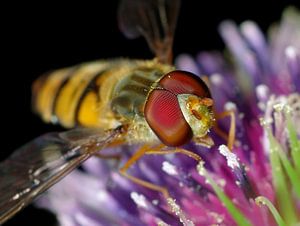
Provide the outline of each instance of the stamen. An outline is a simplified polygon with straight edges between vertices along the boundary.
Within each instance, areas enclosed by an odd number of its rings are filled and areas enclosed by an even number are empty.
[[[146,199],[144,195],[140,194],[139,194],[136,192],[131,192],[130,195],[131,199],[135,202],[138,207],[141,207],[147,209],[148,207]]]
[[[300,161],[300,141],[297,134],[296,127],[296,126],[300,124],[296,122],[296,123],[292,121],[291,113],[292,113],[290,108],[286,108],[284,114],[285,112],[286,124],[288,135],[288,139],[290,144],[291,150],[291,156],[293,160],[294,163],[299,163]],[[294,164],[295,166],[296,172],[297,170],[298,175],[300,175],[300,164]]]
[[[223,80],[223,78],[220,74],[216,73],[214,75],[213,73],[210,77],[211,82],[215,85],[217,86],[222,84]]]
[[[159,204],[159,200],[155,199],[153,201],[152,199],[152,204],[156,206]]]
[[[171,225],[167,224],[161,220],[158,220],[157,223],[158,226],[169,226]]]
[[[204,166],[205,162],[204,161],[200,161],[196,167],[197,167],[197,172],[198,170],[199,175],[204,176],[205,174],[205,170]]]
[[[171,208],[171,210],[174,214],[175,212],[175,215],[179,217],[181,223],[185,226],[194,226],[195,224],[185,216],[179,205],[177,205],[175,200],[171,198],[168,198],[167,201],[168,204]]]
[[[289,110],[294,115],[299,117],[300,115],[300,97],[299,93],[294,93],[290,94],[287,98],[287,107],[285,108],[289,108],[284,110]]]
[[[223,223],[224,219],[224,216],[219,214],[219,213],[214,212],[210,212],[209,215],[213,217],[215,220],[217,224],[218,225],[222,223]]]
[[[256,95],[259,100],[264,102],[268,100],[266,99],[268,99],[270,94],[269,91],[270,93],[269,89],[266,85],[262,84],[261,84],[257,86],[256,89]]]
[[[239,168],[239,163],[236,155],[230,151],[226,145],[220,145],[218,150],[219,150],[222,155],[226,157],[227,163],[227,164],[230,168],[234,170],[234,169]]]
[[[166,161],[165,160],[162,164],[162,170],[168,174],[174,176],[174,175],[178,175],[178,172],[176,166],[175,166],[172,164]]]
[[[291,178],[291,167],[287,167],[286,162],[283,162],[280,156],[280,149],[282,148],[279,142],[274,136],[271,128],[266,128],[265,134],[266,133],[269,144],[270,155],[270,159],[272,174],[272,181],[276,195],[277,199],[276,200],[277,204],[280,209],[284,219],[286,220],[288,225],[292,225],[297,219],[297,214],[293,211],[294,207],[293,199],[294,199],[293,195],[289,190],[289,183],[287,182],[288,178],[287,179],[286,173],[290,178],[293,185],[298,183],[299,179],[293,179],[293,175]],[[296,181],[295,183],[292,181]],[[286,170],[289,169],[289,171]]]
[[[286,223],[285,223],[275,207],[274,206],[270,201],[270,200],[263,196],[260,196],[255,199],[256,204],[261,206],[262,205],[266,205],[271,212],[274,218],[279,226],[286,226]]]
[[[255,196],[255,194],[249,181],[246,175],[246,173],[244,167],[241,167],[241,166],[236,155],[230,151],[226,145],[221,145],[219,148],[220,153],[226,158],[228,167],[230,167],[232,170],[237,180],[236,183],[243,191],[245,195],[248,199]]]
[[[259,118],[260,124],[261,126],[266,127],[272,124],[273,123],[273,119],[271,118],[266,118],[268,119],[263,118]]]
[[[209,174],[206,170],[204,166],[204,162],[202,161],[200,161],[197,166],[197,170],[199,174],[199,175],[203,176],[206,180],[212,187],[217,196],[221,202],[222,202],[238,225],[243,226],[251,226],[251,224],[243,214],[235,205],[230,198],[226,195],[222,189],[214,180]]]
[[[235,103],[231,102],[226,102],[224,106],[224,109],[227,111],[236,110],[237,108]]]
[[[276,112],[282,112],[285,107],[286,104],[281,102],[276,104],[273,106],[273,107]]]

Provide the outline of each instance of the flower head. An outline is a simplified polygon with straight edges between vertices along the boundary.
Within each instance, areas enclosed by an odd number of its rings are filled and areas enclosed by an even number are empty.
[[[54,211],[63,225],[202,225],[296,225],[300,220],[300,188],[299,184],[300,174],[300,52],[300,14],[295,8],[289,8],[284,12],[282,21],[271,29],[268,42],[255,22],[247,21],[238,26],[231,21],[225,21],[220,26],[220,33],[230,53],[226,58],[219,52],[201,52],[195,59],[188,55],[182,55],[177,58],[177,64],[179,68],[207,76],[209,85],[215,104],[217,113],[230,110],[234,112],[236,128],[236,138],[232,152],[228,148],[223,135],[214,130],[210,132],[215,143],[215,147],[207,148],[199,147],[192,143],[188,144],[186,148],[200,154],[203,160],[197,164],[194,160],[180,154],[163,156],[145,156],[130,171],[133,175],[159,185],[167,186],[172,198],[166,200],[159,194],[127,180],[113,170],[113,162],[92,158],[83,164],[82,169],[75,171],[51,189],[48,194],[39,200],[38,204]],[[224,119],[217,123],[220,131],[229,131],[230,120]],[[129,153],[132,147],[122,147],[122,152]]]

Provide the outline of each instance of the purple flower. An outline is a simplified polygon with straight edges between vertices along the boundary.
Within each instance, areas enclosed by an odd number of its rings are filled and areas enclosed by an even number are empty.
[[[114,171],[114,161],[92,158],[85,162],[81,169],[75,171],[49,190],[49,192],[38,201],[38,205],[49,208],[56,213],[61,224],[66,226],[73,225],[195,225],[281,225],[298,225],[300,221],[300,84],[300,14],[295,8],[288,8],[283,15],[282,22],[271,28],[268,42],[258,27],[253,21],[247,21],[238,26],[231,21],[225,21],[220,26],[220,33],[228,49],[225,55],[219,52],[200,52],[195,59],[187,54],[178,57],[176,63],[179,68],[207,77],[209,86],[215,102],[216,111],[234,110],[236,118],[236,139],[233,152],[228,151],[225,140],[212,131],[212,136],[216,144],[213,148],[203,148],[190,144],[186,147],[202,156],[203,160],[197,164],[194,160],[181,155],[161,156],[145,156],[129,171],[134,175],[159,185],[166,186],[174,199],[164,200],[160,194],[130,182]],[[227,132],[229,127],[229,120],[223,118],[218,125]],[[130,155],[135,148],[123,146],[121,151]]]

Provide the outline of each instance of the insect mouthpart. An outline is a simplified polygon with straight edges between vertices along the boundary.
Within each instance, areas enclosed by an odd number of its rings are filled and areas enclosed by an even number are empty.
[[[203,98],[190,94],[179,94],[177,97],[180,107],[185,119],[191,128],[195,137],[204,137],[213,125],[215,118],[214,120],[213,110],[212,112],[213,100],[210,98],[206,98],[208,97]]]

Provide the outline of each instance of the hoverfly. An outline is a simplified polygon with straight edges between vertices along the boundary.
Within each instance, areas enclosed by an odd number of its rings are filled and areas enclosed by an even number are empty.
[[[142,144],[141,148],[120,168],[120,173],[130,180],[148,188],[161,192],[165,197],[169,197],[167,189],[132,176],[126,172],[133,164],[145,154],[158,154],[181,153],[198,160],[202,159],[195,153],[179,147],[192,140],[199,145],[212,146],[213,142],[208,133],[211,127],[215,125],[215,119],[229,115],[233,118],[233,114],[228,113],[214,114],[213,107],[213,101],[207,85],[197,76],[189,72],[177,70],[171,65],[173,36],[180,3],[180,0],[122,0],[119,7],[119,21],[121,29],[126,36],[133,38],[140,35],[144,36],[156,57],[152,60],[135,60],[125,59],[103,60],[86,63],[71,67],[57,70],[42,76],[33,84],[33,108],[45,122],[57,123],[71,130],[58,133],[50,133],[37,138],[18,149],[7,159],[0,163],[0,224],[6,221],[32,201],[36,197],[61,179],[87,159],[107,147],[125,144]],[[228,146],[232,147],[234,139],[234,123],[232,123],[228,137]]]

